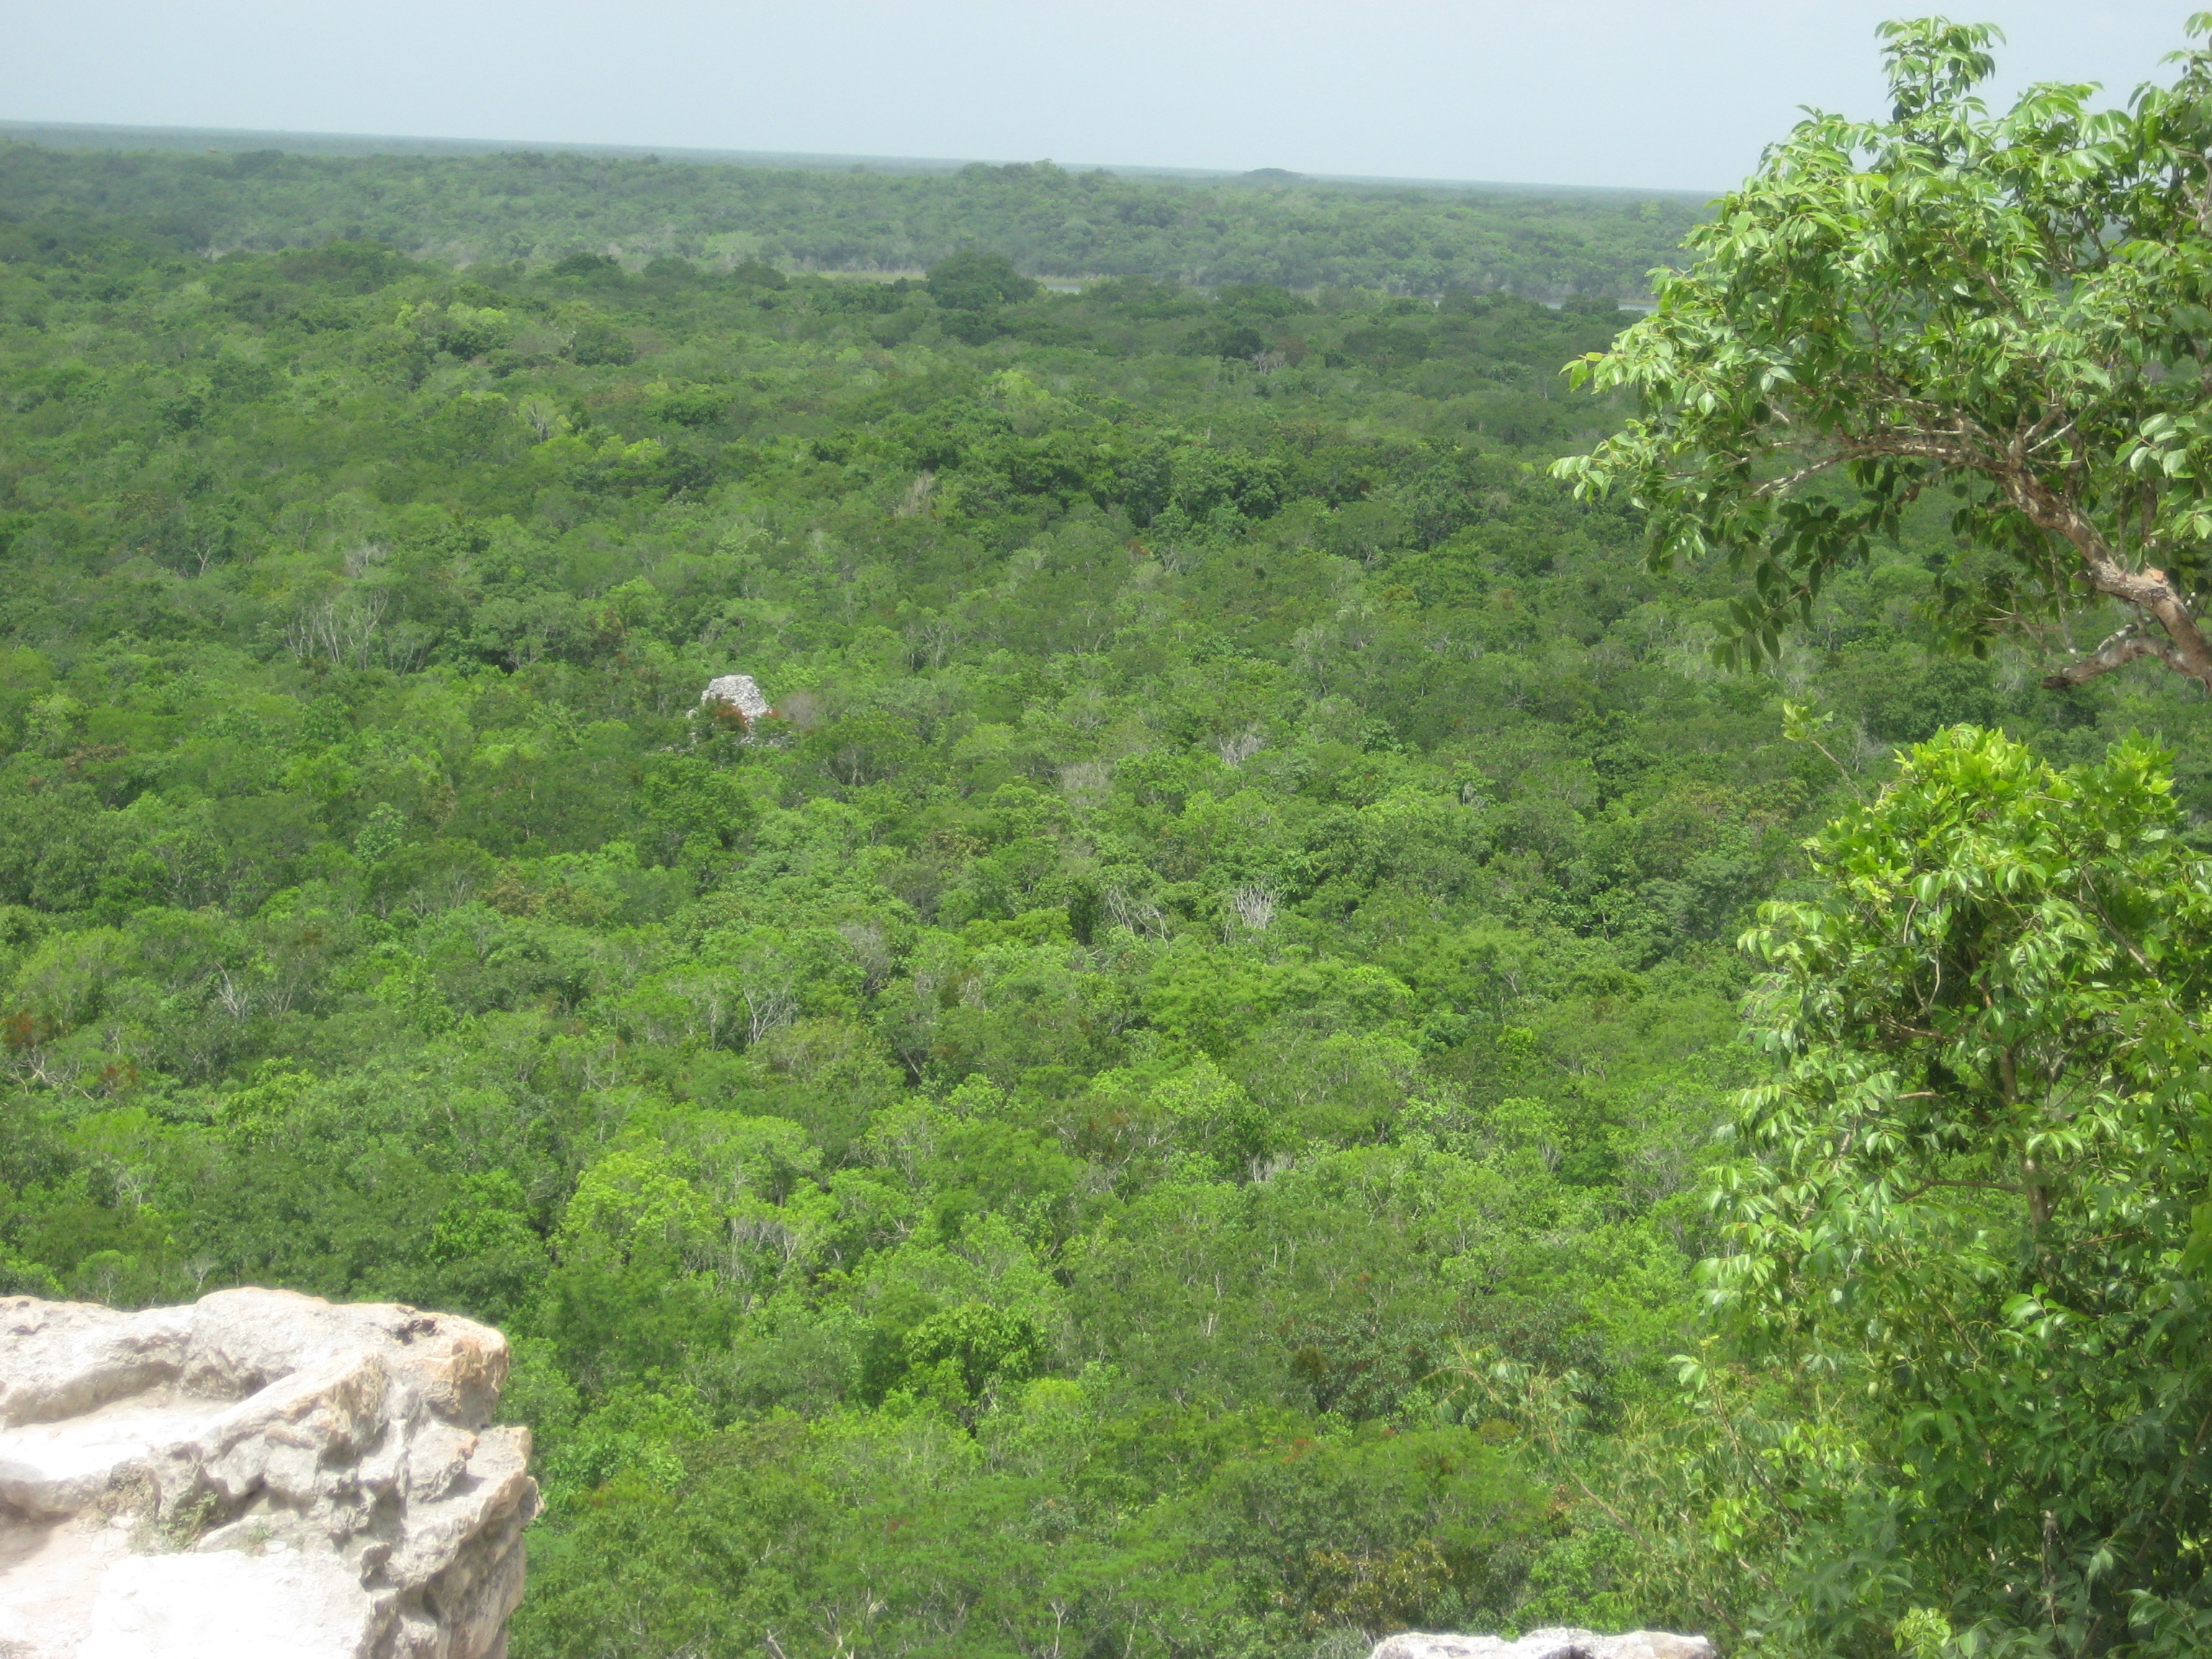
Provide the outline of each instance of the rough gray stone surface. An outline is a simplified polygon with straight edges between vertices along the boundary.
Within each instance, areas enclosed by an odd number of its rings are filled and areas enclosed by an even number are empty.
[[[734,709],[742,715],[749,725],[771,713],[769,703],[752,678],[743,674],[732,673],[711,679],[701,695],[700,702],[702,707],[719,702]]]
[[[337,1305],[291,1292],[243,1289],[215,1293],[191,1306],[125,1313],[94,1305],[0,1297],[0,1656],[23,1659],[497,1659],[524,1582],[522,1528],[538,1506],[526,1429],[488,1426],[509,1363],[503,1337],[470,1321],[394,1304]]]
[[[1388,1638],[1373,1649],[1370,1659],[1715,1659],[1715,1649],[1706,1637],[1644,1631],[1607,1636],[1573,1627],[1535,1630],[1513,1642],[1496,1636],[1405,1632]]]

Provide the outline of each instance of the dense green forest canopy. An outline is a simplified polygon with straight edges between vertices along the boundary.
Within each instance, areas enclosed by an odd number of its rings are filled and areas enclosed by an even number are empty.
[[[1081,276],[1139,275],[1205,285],[1266,282],[1302,289],[1335,284],[1418,294],[1504,291],[1552,300],[1578,293],[1638,297],[1703,210],[1694,198],[1322,185],[1295,178],[1182,181],[1066,171],[1050,163],[968,166],[955,174],[816,171],[525,151],[488,155],[313,156],[272,151],[198,155],[70,151],[0,141],[0,198],[9,216],[76,213],[137,219],[180,251],[270,250],[361,240],[446,261],[549,261],[577,252],[614,254],[632,266],[670,256],[718,269],[757,258],[790,269],[915,272],[971,245],[993,249],[1032,273]]]
[[[546,1492],[517,1655],[1302,1655],[1340,1659],[1385,1629],[1668,1623],[1742,1629],[1776,1508],[1675,1459],[1696,1437],[1669,1357],[1698,1344],[1690,1269],[1719,1239],[1702,1193],[1728,1089],[1764,1073],[1735,1035],[1748,969],[1732,945],[1760,899],[1820,891],[1803,837],[1885,775],[1893,749],[1961,720],[2006,725],[2056,763],[2090,762],[2132,728],[2179,744],[2179,812],[2212,812],[2202,704],[2124,673],[2054,698],[2014,659],[1931,656],[1922,606],[1947,544],[1917,521],[1832,586],[1769,677],[1713,668],[1726,592],[1700,573],[1644,571],[1631,511],[1575,501],[1544,466],[1620,418],[1556,374],[1629,320],[1608,303],[1226,282],[1208,293],[1141,270],[1054,295],[988,253],[941,263],[926,282],[834,281],[751,258],[413,260],[370,240],[198,257],[202,231],[53,204],[88,180],[134,204],[194,177],[276,243],[380,227],[297,204],[412,167],[89,160],[13,149],[0,256],[0,1289],[158,1304],[240,1280],[455,1308],[501,1323],[520,1355],[506,1409],[535,1426]],[[1595,1473],[1644,1457],[1692,1549],[1683,1574]],[[926,182],[951,204],[1126,188],[1035,177]],[[699,694],[726,672],[754,676],[775,712],[749,723]],[[1767,1444],[1759,1470],[1858,1467],[1803,1435]],[[420,169],[445,185],[538,170],[528,159]],[[1827,711],[1818,746],[1784,740],[1785,696]],[[1410,252],[1376,279],[1446,287]],[[897,185],[807,178],[823,201]]]

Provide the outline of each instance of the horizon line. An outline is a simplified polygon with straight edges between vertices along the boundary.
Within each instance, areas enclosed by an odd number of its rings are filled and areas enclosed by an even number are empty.
[[[0,119],[0,137],[53,149],[175,151],[194,146],[216,151],[286,148],[283,141],[319,147],[292,152],[307,155],[482,155],[520,153],[564,154],[796,171],[868,170],[937,175],[953,174],[969,166],[1038,165],[1049,157],[1015,161],[705,149],[696,147],[314,132],[297,131]],[[1162,181],[1268,181],[1276,174],[1288,180],[1323,185],[1523,194],[1680,198],[1709,202],[1724,192],[1669,188],[1535,183],[1310,173],[1279,168],[1246,169],[1050,161],[1071,173],[1102,171],[1118,177]],[[39,143],[42,135],[111,142]],[[130,138],[170,141],[132,144]]]

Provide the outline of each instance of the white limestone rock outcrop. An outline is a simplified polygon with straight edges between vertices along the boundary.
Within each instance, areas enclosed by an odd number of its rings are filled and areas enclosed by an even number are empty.
[[[524,1580],[523,1527],[538,1508],[526,1429],[489,1426],[509,1360],[500,1333],[459,1317],[392,1304],[339,1305],[291,1292],[242,1288],[210,1294],[194,1305],[125,1313],[94,1305],[0,1297],[0,1656],[31,1659],[499,1659]]]
[[[1607,1636],[1577,1628],[1547,1628],[1511,1641],[1496,1636],[1403,1632],[1386,1638],[1373,1649],[1369,1659],[1717,1659],[1713,1644],[1704,1636],[1643,1631]]]
[[[748,726],[771,714],[770,705],[754,679],[748,675],[734,673],[712,678],[701,695],[700,702],[702,708],[720,703],[741,714]]]

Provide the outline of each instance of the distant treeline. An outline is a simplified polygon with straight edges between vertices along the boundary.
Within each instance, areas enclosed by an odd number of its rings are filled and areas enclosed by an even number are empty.
[[[1668,262],[1701,210],[1687,197],[1613,198],[1318,185],[1285,175],[1215,182],[1124,179],[1103,171],[1071,173],[1049,163],[969,166],[953,175],[823,172],[525,152],[474,156],[307,156],[273,150],[199,155],[62,150],[0,143],[0,224],[82,218],[135,221],[180,251],[272,250],[356,240],[447,262],[550,261],[580,252],[612,254],[634,265],[670,255],[714,266],[757,259],[795,270],[918,270],[963,247],[986,247],[1036,275],[1146,276],[1204,285],[1260,282],[1308,289],[1333,285],[1414,294],[1506,291],[1536,298],[1642,295],[1650,267]]]

